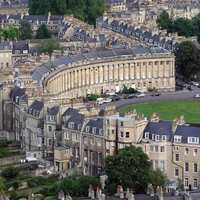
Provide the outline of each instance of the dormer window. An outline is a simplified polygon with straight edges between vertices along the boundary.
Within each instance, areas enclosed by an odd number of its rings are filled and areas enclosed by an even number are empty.
[[[166,141],[166,136],[164,134],[162,137],[162,141]]]
[[[145,139],[149,139],[149,132],[146,132],[145,135]]]
[[[54,116],[50,116],[50,121],[54,121]]]
[[[20,50],[15,50],[15,54],[20,54]]]
[[[159,141],[160,136],[158,135],[156,135],[155,140],[155,141]]]
[[[29,114],[31,114],[32,110],[32,108],[29,108]]]
[[[80,130],[81,128],[81,124],[78,124],[77,129]]]
[[[188,137],[188,143],[197,144],[199,143],[199,138],[193,137]]]
[[[33,114],[35,117],[36,113],[36,110],[33,110]]]
[[[152,140],[155,140],[155,134],[152,134]]]
[[[103,129],[100,129],[99,131],[99,135],[103,135]]]
[[[16,20],[16,24],[19,24],[19,20]]]
[[[50,21],[50,24],[53,24],[53,21]]]
[[[92,133],[96,133],[96,127],[93,127],[92,129]]]
[[[86,126],[86,132],[89,132],[89,126]]]
[[[28,52],[28,50],[23,50],[23,54],[27,54]]]
[[[39,116],[39,112],[41,111],[37,111],[36,114],[36,116]]]
[[[61,24],[61,21],[58,21],[58,24]]]
[[[19,103],[19,96],[16,96],[15,102],[18,103]]]
[[[174,142],[179,142],[180,144],[182,136],[176,136],[178,135],[174,136]]]
[[[72,128],[73,130],[74,126],[74,123],[73,122],[69,122],[68,124],[68,128]]]
[[[46,115],[46,121],[50,120],[49,119],[49,115]]]

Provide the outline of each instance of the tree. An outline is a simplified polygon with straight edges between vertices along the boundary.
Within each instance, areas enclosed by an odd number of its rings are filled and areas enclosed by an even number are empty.
[[[50,37],[49,31],[48,30],[46,26],[46,24],[42,23],[39,27],[37,32],[36,39],[46,39]]]
[[[161,30],[167,30],[168,33],[172,33],[173,31],[173,21],[170,17],[166,10],[163,10],[163,11],[157,19],[156,21],[157,25],[157,27]]]
[[[0,193],[4,196],[5,196],[5,192],[4,189],[5,191],[5,186],[4,186],[1,176],[0,178]]]
[[[18,168],[14,168],[13,166],[6,168],[2,170],[1,175],[3,177],[8,180],[14,179],[15,178],[19,175],[19,171]]]
[[[48,53],[51,60],[51,57],[54,49],[55,50],[61,50],[62,53],[63,49],[59,44],[59,43],[56,42],[56,40],[54,40],[50,38],[50,39],[45,40],[40,43],[37,45],[37,50],[38,48],[39,53],[46,53],[44,54]]]
[[[173,30],[174,32],[178,32],[178,35],[181,36],[189,37],[196,36],[198,34],[198,30],[197,29],[193,24],[191,20],[182,18],[179,18],[175,20],[173,26]]]
[[[176,61],[176,72],[181,75],[188,79],[192,76],[194,76],[200,69],[199,64],[200,66],[200,54],[199,49],[195,46],[193,42],[189,41],[185,41],[177,46],[177,50],[175,51]]]
[[[145,193],[146,188],[148,183],[151,179],[150,175],[151,163],[148,158],[147,154],[144,153],[140,147],[137,148],[131,145],[119,150],[117,155],[115,156],[108,156],[105,161],[105,170],[108,177],[107,183],[106,184],[106,188],[109,194],[112,195],[117,192],[116,191],[119,184],[120,185],[124,188],[125,191],[127,188],[133,189],[135,193]]]
[[[33,38],[32,37],[32,33],[33,33],[30,23],[28,21],[22,20],[20,23],[20,29],[19,27],[20,35],[20,39],[24,40],[29,39]]]
[[[10,24],[8,29],[4,29],[0,27],[0,37],[3,37],[5,41],[6,40],[8,39],[13,40],[15,38],[17,38],[18,39],[20,34],[19,30],[11,25]]]
[[[39,0],[41,1],[35,0],[30,0],[29,3],[29,14],[32,15],[48,15],[48,11],[49,12],[53,15],[74,14],[75,18],[82,20],[94,25],[96,24],[96,18],[100,17],[106,9],[104,5],[105,0]]]
[[[152,181],[150,181],[154,187],[155,190],[156,188],[156,186],[162,186],[164,189],[164,186],[167,182],[168,181],[166,173],[159,168],[155,170],[152,168],[151,167],[150,175],[151,179],[150,180]]]

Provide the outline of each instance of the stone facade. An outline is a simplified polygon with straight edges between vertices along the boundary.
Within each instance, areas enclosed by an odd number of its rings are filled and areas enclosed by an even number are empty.
[[[131,87],[139,91],[145,91],[148,89],[154,89],[161,92],[168,91],[175,91],[174,55],[167,51],[165,51],[161,48],[154,47],[153,48],[126,49],[89,53],[70,56],[57,60],[62,63],[61,67],[56,67],[54,63],[48,63],[57,70],[47,72],[41,74],[40,70],[41,66],[33,72],[33,78],[38,81],[38,85],[45,87],[50,93],[61,96],[64,95],[71,98],[78,97],[88,94],[102,94],[108,92],[119,92],[123,90],[123,85],[126,85],[128,88]]]

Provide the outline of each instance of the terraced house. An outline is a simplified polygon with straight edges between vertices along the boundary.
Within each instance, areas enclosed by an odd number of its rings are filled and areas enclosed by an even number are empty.
[[[39,86],[46,88],[51,93],[57,95],[64,95],[68,97],[79,97],[88,94],[100,94],[111,91],[118,92],[123,90],[124,85],[134,88],[140,91],[145,91],[149,89],[154,89],[158,91],[174,91],[175,89],[174,55],[165,49],[158,47],[148,47],[144,48],[141,46],[134,46],[131,48],[121,48],[110,50],[92,52],[72,55],[55,60],[40,66],[33,72],[33,79],[38,81]]]

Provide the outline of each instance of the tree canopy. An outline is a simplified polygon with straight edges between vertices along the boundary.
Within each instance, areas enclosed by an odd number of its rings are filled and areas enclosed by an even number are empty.
[[[3,177],[8,180],[14,179],[19,175],[19,171],[18,168],[14,168],[13,166],[6,168],[2,170],[1,175]]]
[[[49,31],[48,30],[46,26],[46,24],[42,23],[39,27],[37,32],[36,39],[46,39],[50,37]]]
[[[175,51],[176,61],[176,71],[177,73],[182,75],[186,78],[190,78],[190,77],[195,75],[200,69],[200,53],[199,49],[195,46],[193,42],[189,41],[185,41],[177,46],[177,50]]]
[[[56,40],[49,38],[51,39],[47,39],[43,41],[37,45],[37,50],[38,48],[39,53],[43,53],[47,54],[48,53],[51,60],[51,58],[52,54],[54,50],[61,50],[62,53],[63,51],[63,49],[57,41],[56,43]]]
[[[144,153],[140,147],[137,148],[131,145],[130,147],[126,146],[125,148],[119,150],[117,155],[115,156],[108,156],[105,161],[105,170],[108,177],[107,183],[106,184],[106,188],[109,194],[112,195],[116,192],[118,184],[119,185],[121,185],[124,189],[125,190],[128,188],[133,189],[134,193],[145,193],[145,192],[147,185],[151,180],[150,171],[152,166],[146,153]]]
[[[29,14],[32,15],[47,15],[50,11],[52,15],[75,14],[74,15],[74,17],[87,22],[94,25],[96,24],[96,18],[100,17],[106,9],[104,5],[105,0],[39,0],[41,1],[35,0],[30,0],[29,3]]]
[[[0,178],[0,193],[4,196],[5,196],[5,192],[4,189],[5,191],[5,186],[4,186],[1,176]]]
[[[25,20],[22,20],[20,23],[20,29],[19,27],[20,34],[20,38],[21,40],[32,39],[32,34],[33,32],[31,26],[29,22]]]
[[[167,30],[168,33],[172,33],[173,31],[173,21],[170,17],[166,10],[163,10],[163,11],[157,19],[156,21],[157,25],[157,27],[161,30]]]
[[[197,36],[198,41],[200,41],[200,13],[196,16],[191,19],[191,20],[183,18],[177,18],[177,19],[173,21],[172,19],[167,12],[168,11],[163,10],[163,11],[160,15],[156,21],[157,25],[158,28],[162,30],[167,30],[168,33],[171,33],[178,32],[178,35],[188,37]]]
[[[8,39],[13,40],[15,38],[17,38],[18,39],[20,34],[19,30],[11,25],[10,24],[8,29],[4,29],[0,27],[0,37],[3,37],[5,41],[6,40]]]

